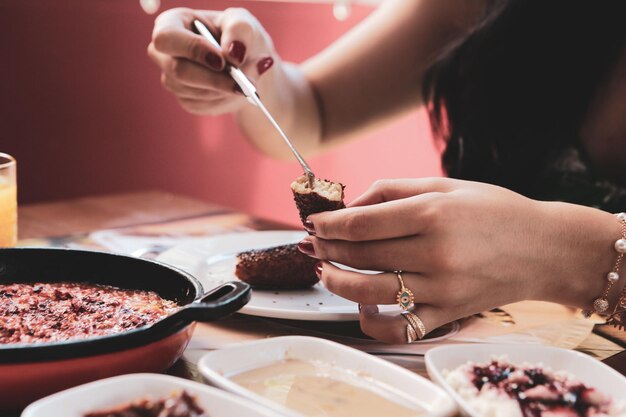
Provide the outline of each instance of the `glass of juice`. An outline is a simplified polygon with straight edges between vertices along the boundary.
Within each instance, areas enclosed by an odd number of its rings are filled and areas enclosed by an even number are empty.
[[[16,160],[11,156],[4,153],[0,153],[0,247],[8,247],[15,246],[17,239],[17,195],[16,172]]]

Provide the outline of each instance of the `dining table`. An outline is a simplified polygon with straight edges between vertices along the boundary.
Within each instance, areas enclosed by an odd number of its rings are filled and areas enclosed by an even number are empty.
[[[262,219],[250,214],[209,202],[169,192],[148,190],[106,195],[99,195],[20,205],[18,211],[19,246],[40,246],[75,247],[77,243],[89,247],[88,237],[95,232],[105,230],[127,230],[135,228],[148,228],[153,232],[165,224],[169,233],[176,229],[183,233],[189,233],[198,228],[215,235],[245,231],[282,230],[298,230],[296,226],[284,223]],[[238,342],[289,334],[321,334],[342,331],[349,325],[358,330],[358,323],[342,324],[325,322],[305,323],[240,314],[235,314],[217,322],[196,324],[192,341],[183,356],[166,373],[192,380],[202,381],[196,366],[197,358],[208,350]],[[626,332],[598,322],[575,349],[607,363],[626,376]],[[372,353],[427,378],[423,354],[413,354],[405,352],[382,351]],[[157,253],[167,248],[157,247],[145,249]],[[13,417],[20,414],[13,414],[6,417]]]

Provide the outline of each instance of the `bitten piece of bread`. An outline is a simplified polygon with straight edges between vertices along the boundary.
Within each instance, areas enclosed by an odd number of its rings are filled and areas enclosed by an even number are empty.
[[[345,208],[343,200],[345,187],[343,184],[315,178],[311,187],[309,183],[309,177],[306,175],[302,175],[295,180],[291,185],[296,205],[299,211],[300,219],[304,223],[309,215],[316,213],[335,210]]]

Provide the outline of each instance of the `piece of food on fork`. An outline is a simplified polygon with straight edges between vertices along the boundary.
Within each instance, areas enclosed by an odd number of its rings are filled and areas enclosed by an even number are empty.
[[[297,243],[242,252],[238,254],[235,273],[239,279],[258,289],[272,289],[291,290],[308,288],[314,285],[319,281],[314,268],[317,260],[302,253],[297,249]]]
[[[309,215],[316,213],[335,210],[345,208],[343,200],[344,196],[344,185],[340,183],[315,178],[311,180],[308,175],[303,174],[290,184],[299,213],[303,225]]]

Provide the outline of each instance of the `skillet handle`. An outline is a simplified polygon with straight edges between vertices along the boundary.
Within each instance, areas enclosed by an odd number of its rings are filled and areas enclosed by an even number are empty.
[[[225,283],[207,293],[199,300],[185,306],[154,324],[153,328],[169,327],[178,323],[188,324],[195,321],[210,322],[227,316],[237,311],[247,304],[250,299],[251,293],[250,287],[247,283],[233,281]]]
[[[193,320],[198,321],[212,321],[234,313],[246,305],[250,299],[251,295],[251,289],[249,285],[240,281],[233,281],[225,283],[205,294],[200,300],[190,304],[185,309]]]

